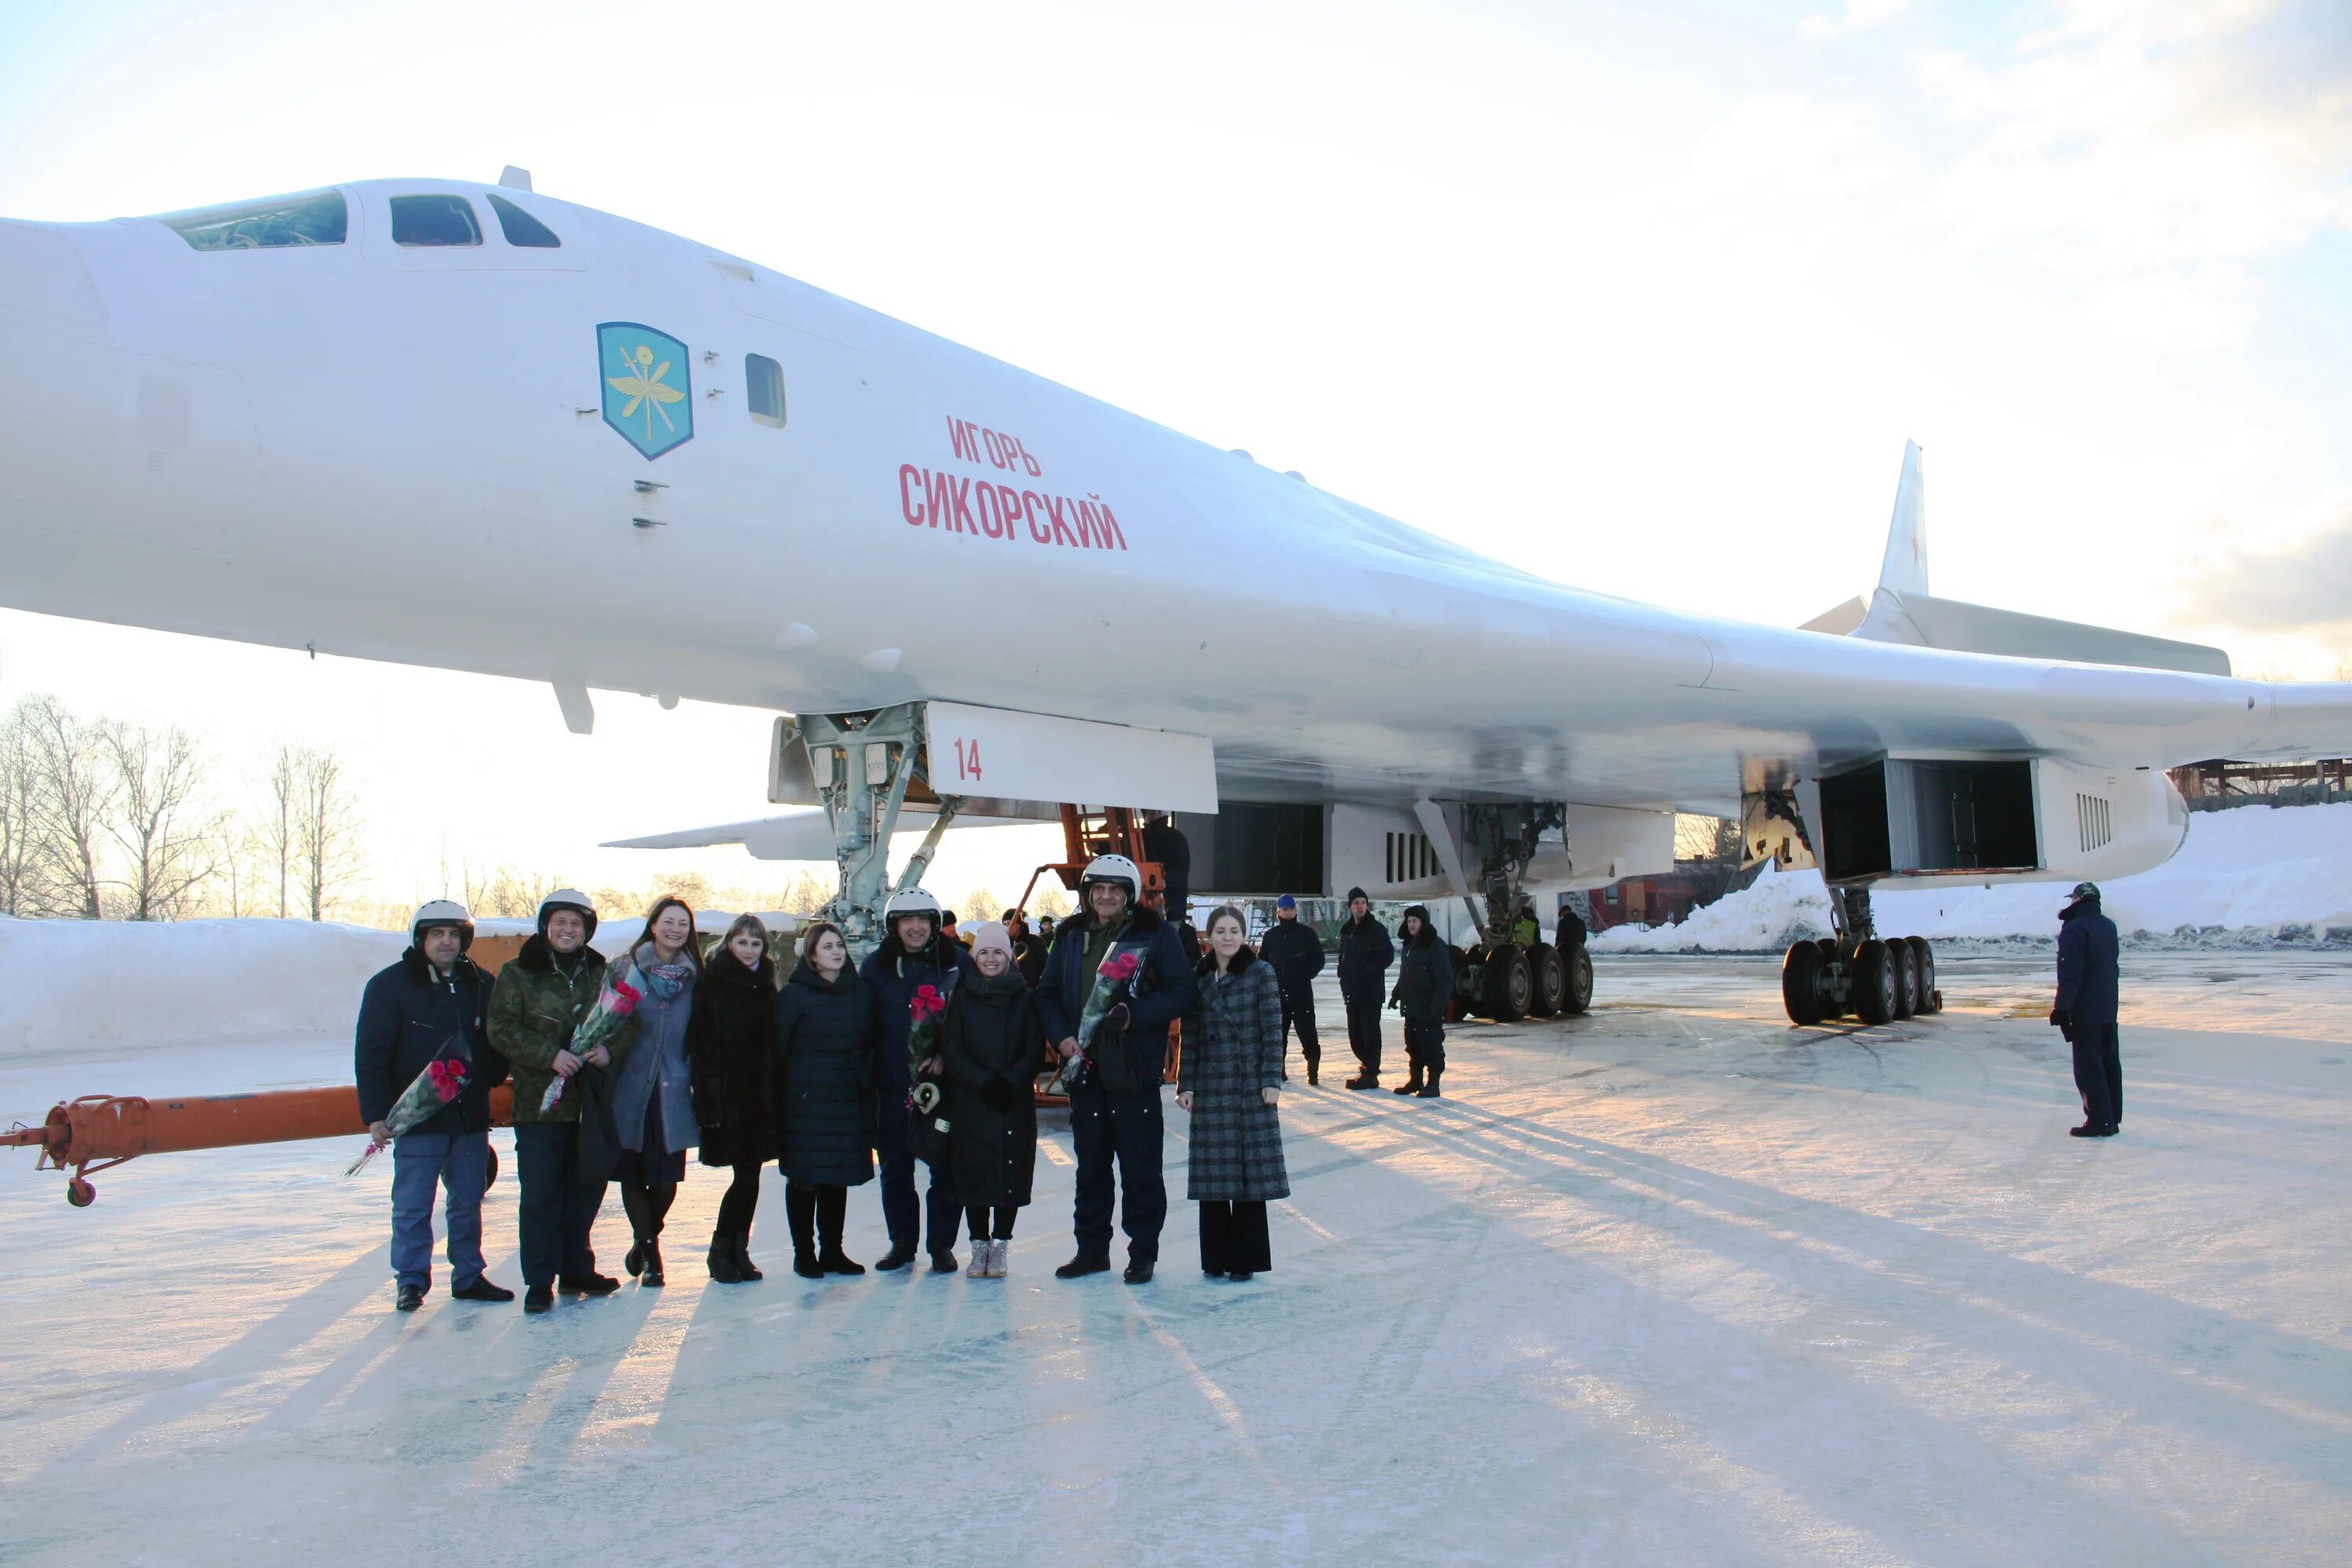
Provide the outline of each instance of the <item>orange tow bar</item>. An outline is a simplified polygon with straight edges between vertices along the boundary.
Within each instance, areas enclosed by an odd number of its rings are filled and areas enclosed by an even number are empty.
[[[345,1087],[177,1099],[89,1095],[54,1107],[41,1126],[0,1131],[0,1145],[38,1148],[37,1170],[71,1171],[65,1195],[75,1207],[88,1207],[97,1196],[88,1175],[144,1154],[363,1134],[367,1125],[360,1117],[356,1088]],[[491,1091],[489,1108],[493,1126],[511,1122],[511,1089],[503,1084]],[[490,1173],[496,1175],[495,1151]]]

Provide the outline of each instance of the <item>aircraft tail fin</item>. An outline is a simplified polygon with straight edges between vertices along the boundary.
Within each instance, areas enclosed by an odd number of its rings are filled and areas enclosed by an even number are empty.
[[[1803,629],[1862,639],[1990,655],[2227,675],[2231,669],[2227,653],[2215,647],[2011,612],[1930,595],[1925,526],[1922,451],[1915,442],[1906,444],[1879,584],[1868,599],[1854,598],[1805,623]]]
[[[1924,514],[1923,453],[1916,442],[1906,442],[1879,584],[1883,588],[1905,595],[1927,595],[1930,590]]]

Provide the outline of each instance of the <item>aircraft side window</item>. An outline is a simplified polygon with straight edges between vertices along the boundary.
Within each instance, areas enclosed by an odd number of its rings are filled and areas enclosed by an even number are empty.
[[[487,198],[498,219],[504,237],[509,246],[520,247],[555,248],[561,246],[559,237],[540,220],[514,203],[496,194],[489,194]]]
[[[781,364],[772,359],[756,354],[746,354],[745,374],[747,403],[751,418],[759,424],[780,428],[787,423],[783,374]]]
[[[389,199],[394,243],[405,247],[471,247],[482,244],[481,233],[470,204],[464,196],[449,194],[394,196]]]
[[[160,219],[176,231],[196,251],[220,251],[344,244],[349,216],[343,195],[337,190],[323,190],[163,215]]]

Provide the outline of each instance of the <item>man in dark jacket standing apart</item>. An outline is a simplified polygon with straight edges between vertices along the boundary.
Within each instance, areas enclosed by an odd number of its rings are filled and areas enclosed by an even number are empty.
[[[909,1115],[906,1102],[914,1079],[908,1050],[912,998],[925,984],[936,987],[944,1000],[971,963],[968,951],[943,929],[943,910],[934,896],[918,888],[894,893],[884,907],[884,943],[861,964],[858,973],[877,993],[881,1028],[878,1141],[881,1163],[881,1199],[891,1246],[875,1268],[886,1273],[908,1267],[927,1242],[934,1273],[952,1273],[957,1266],[953,1251],[963,1215],[950,1182],[933,1170],[921,1205],[915,1195],[915,1157],[909,1146]]]
[[[485,1278],[479,1212],[490,1169],[488,1091],[509,1076],[507,1063],[489,1045],[485,1026],[492,984],[465,954],[474,932],[464,906],[445,899],[423,904],[412,922],[412,945],[398,962],[372,976],[363,993],[355,1035],[355,1073],[361,1113],[376,1142],[394,1142],[392,1263],[396,1276],[396,1310],[414,1312],[431,1286],[432,1212],[436,1188],[446,1191],[446,1248],[455,1298],[470,1300],[511,1301],[515,1294]],[[402,1095],[430,1065],[445,1058],[466,1063],[466,1088],[437,1112],[393,1140],[385,1120]]]
[[[1276,923],[1264,933],[1259,954],[1272,969],[1279,985],[1286,1058],[1288,1036],[1296,1028],[1306,1065],[1308,1086],[1319,1084],[1320,1048],[1312,991],[1312,979],[1325,968],[1326,957],[1319,934],[1297,917],[1297,899],[1286,893],[1277,900]]]
[[[2063,912],[2057,960],[2058,986],[2050,1022],[2063,1031],[2072,1047],[2074,1075],[2084,1110],[2084,1123],[2069,1131],[2076,1137],[2113,1137],[2119,1130],[2122,1090],[2117,1027],[2119,1006],[2119,946],[2116,927],[2102,911],[2100,889],[2088,881],[2077,885]]]
[[[1416,904],[1406,910],[1402,924],[1404,953],[1392,999],[1402,1013],[1410,1066],[1409,1079],[1393,1093],[1442,1099],[1440,1081],[1444,1069],[1444,1023],[1454,988],[1450,949],[1439,940],[1425,906]]]
[[[588,942],[596,931],[597,916],[587,894],[562,888],[541,900],[537,932],[499,973],[488,1013],[488,1037],[512,1068],[514,1131],[520,1191],[518,1220],[527,1313],[547,1312],[559,1282],[565,1295],[604,1295],[618,1289],[617,1279],[596,1273],[590,1234],[607,1188],[581,1180],[579,1145],[582,1089],[570,1080],[584,1068],[604,1068],[610,1058],[602,1047],[583,1057],[571,1049],[576,1029],[590,1016],[601,994],[607,963]],[[551,1107],[541,1109],[550,1088],[560,1078],[566,1091]]]
[[[1104,854],[1088,864],[1080,881],[1081,912],[1063,921],[1052,944],[1037,994],[1038,1012],[1050,1041],[1066,1060],[1080,1055],[1078,1037],[1100,968],[1117,954],[1134,953],[1140,966],[1097,1025],[1085,1047],[1086,1064],[1070,1088],[1072,1126],[1077,1163],[1074,1215],[1076,1253],[1055,1275],[1066,1280],[1108,1270],[1116,1161],[1122,1226],[1129,1241],[1129,1284],[1152,1279],[1168,1204],[1162,1173],[1163,1124],[1160,1087],[1165,1069],[1169,1026],[1190,1005],[1196,986],[1173,926],[1141,903],[1141,872],[1128,857]]]
[[[1381,1017],[1388,993],[1385,976],[1394,959],[1394,948],[1389,932],[1371,914],[1368,896],[1360,886],[1349,893],[1349,917],[1339,932],[1338,971],[1347,1014],[1350,1046],[1360,1065],[1360,1074],[1345,1082],[1350,1090],[1368,1090],[1377,1087],[1381,1057]]]

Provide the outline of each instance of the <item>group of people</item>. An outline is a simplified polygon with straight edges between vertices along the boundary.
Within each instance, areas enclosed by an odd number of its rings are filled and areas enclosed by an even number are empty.
[[[416,1310],[431,1287],[435,1198],[443,1199],[453,1296],[479,1302],[514,1300],[485,1274],[480,1214],[491,1166],[489,1090],[511,1079],[525,1310],[547,1312],[557,1296],[608,1295],[620,1281],[599,1271],[591,1236],[609,1186],[618,1184],[631,1235],[625,1267],[646,1288],[665,1283],[662,1236],[691,1151],[730,1175],[708,1246],[707,1270],[721,1284],[762,1279],[749,1247],[765,1163],[781,1166],[795,1273],[810,1279],[866,1272],[844,1248],[847,1191],[879,1177],[888,1247],[875,1268],[954,1271],[961,1231],[971,1235],[970,1278],[1003,1278],[1018,1212],[1031,1203],[1038,1132],[1033,1085],[1055,1065],[1068,1095],[1076,1162],[1074,1255],[1055,1272],[1066,1280],[1109,1270],[1116,1209],[1132,1285],[1153,1279],[1166,1213],[1162,1090],[1171,1025],[1183,1024],[1177,1097],[1191,1115],[1188,1195],[1198,1203],[1203,1273],[1242,1281],[1271,1267],[1266,1204],[1289,1194],[1278,1115],[1290,993],[1274,960],[1254,952],[1239,910],[1217,909],[1196,962],[1173,925],[1143,901],[1141,872],[1127,857],[1104,855],[1085,868],[1079,909],[1047,937],[1008,921],[958,933],[935,899],[919,889],[896,893],[885,908],[881,944],[859,965],[832,922],[809,925],[792,953],[775,953],[757,917],[739,918],[706,956],[688,906],[659,900],[622,956],[609,963],[593,945],[598,914],[584,894],[561,889],[541,902],[535,932],[493,980],[466,955],[474,930],[463,907],[439,900],[417,910],[409,951],[368,983],[356,1031],[355,1067],[362,1112],[377,1144],[392,1144],[395,1308]],[[448,1091],[410,1121],[415,1085]]]
[[[1382,1060],[1382,1012],[1393,1008],[1402,1016],[1410,1071],[1392,1093],[1441,1099],[1440,1082],[1444,1068],[1444,1025],[1454,984],[1451,949],[1440,938],[1424,906],[1416,904],[1406,910],[1397,935],[1403,944],[1402,962],[1389,931],[1373,914],[1365,890],[1359,886],[1349,892],[1348,915],[1338,934],[1338,976],[1346,1012],[1350,1049],[1359,1061],[1359,1072],[1344,1083],[1350,1091],[1378,1089]],[[1276,921],[1263,936],[1263,954],[1278,981],[1283,1039],[1297,1031],[1310,1088],[1319,1084],[1321,1049],[1311,984],[1327,964],[1321,936],[1299,920],[1295,898],[1286,894],[1277,900]],[[1393,985],[1387,977],[1392,965],[1399,970]]]

